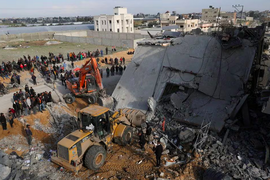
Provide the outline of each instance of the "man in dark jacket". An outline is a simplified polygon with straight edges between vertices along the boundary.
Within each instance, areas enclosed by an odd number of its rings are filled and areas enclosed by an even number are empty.
[[[32,140],[32,133],[30,129],[30,125],[28,124],[27,124],[25,129],[27,142],[28,142],[29,146],[31,146]]]
[[[157,164],[156,166],[159,167],[160,166],[162,151],[163,153],[163,148],[160,142],[160,140],[158,140],[157,145],[154,146],[153,151],[155,152]]]
[[[35,92],[33,88],[31,86],[30,88],[30,92],[31,96],[35,96],[36,93]]]
[[[3,130],[7,130],[7,126],[6,119],[3,113],[1,113],[0,118],[0,120]]]
[[[138,135],[139,135],[139,144],[142,150],[144,151],[146,149],[144,148],[146,141],[144,135],[142,131],[140,131]]]
[[[20,83],[20,75],[16,75],[16,79],[18,83],[19,85]]]
[[[51,90],[48,94],[48,102],[52,102],[52,99]]]
[[[16,117],[19,117],[20,116],[20,112],[19,105],[17,100],[15,100],[13,104],[13,108],[15,111]]]
[[[29,93],[30,91],[29,92],[29,87],[26,83],[25,88],[25,92]]]
[[[36,85],[37,85],[36,78],[37,77],[33,74],[32,76],[33,84]]]

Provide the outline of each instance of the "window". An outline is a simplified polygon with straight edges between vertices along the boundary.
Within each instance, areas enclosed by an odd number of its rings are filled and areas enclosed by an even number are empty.
[[[119,24],[119,20],[117,20],[117,24]]]
[[[197,26],[197,24],[194,25]]]
[[[103,24],[103,19],[101,22],[102,26]]]
[[[106,19],[104,22],[106,26]]]
[[[96,25],[98,25],[98,19],[96,22]]]
[[[187,26],[190,27],[190,25]]]
[[[184,26],[182,25],[180,25],[180,28],[184,28]]]
[[[113,23],[111,22],[113,21],[109,20],[109,24]]]
[[[112,29],[109,30],[112,31]]]
[[[126,27],[126,31],[128,32],[128,27]]]
[[[126,20],[126,24],[128,24],[128,20]]]
[[[130,20],[130,24],[132,24],[132,20]]]
[[[117,32],[120,32],[119,28],[118,27]]]
[[[97,30],[98,31],[99,31],[98,27]]]

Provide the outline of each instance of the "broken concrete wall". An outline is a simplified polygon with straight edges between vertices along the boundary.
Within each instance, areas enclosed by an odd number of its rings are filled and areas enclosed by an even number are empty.
[[[168,83],[176,85],[185,90],[189,89],[193,90],[187,99],[183,114],[174,117],[196,124],[200,124],[205,118],[213,122],[212,128],[220,131],[224,124],[224,120],[229,117],[229,115],[244,94],[243,88],[243,84],[247,81],[255,54],[256,48],[250,41],[243,39],[241,47],[228,49],[223,48],[218,38],[211,36],[196,36],[186,35],[188,36],[173,39],[170,46],[165,47],[154,45],[159,43],[163,40],[150,40],[150,45],[145,39],[146,45],[139,45],[134,55],[133,61],[128,67],[118,84],[112,96],[118,101],[116,108],[121,108],[126,107],[140,109],[145,111],[148,109],[147,100],[150,97],[154,97],[155,101],[159,101],[163,94]],[[183,102],[173,102],[177,104]]]
[[[139,48],[135,54],[133,58],[134,59],[128,66],[122,77],[116,87],[112,95],[118,102],[116,108],[134,108],[143,110],[147,110],[147,99],[153,95],[155,88],[157,79],[162,65],[160,61],[162,60],[156,57],[163,57],[166,48],[162,47],[158,47],[154,49],[151,47],[146,47],[142,48]]]

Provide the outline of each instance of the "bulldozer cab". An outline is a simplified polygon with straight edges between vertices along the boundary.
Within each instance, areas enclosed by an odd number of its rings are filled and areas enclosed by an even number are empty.
[[[93,131],[95,136],[99,137],[101,139],[105,138],[106,136],[112,132],[112,126],[110,122],[110,117],[111,113],[109,109],[108,108],[95,105],[90,105],[89,107],[84,109],[79,112],[79,116],[81,127],[82,129],[87,130],[91,130]]]

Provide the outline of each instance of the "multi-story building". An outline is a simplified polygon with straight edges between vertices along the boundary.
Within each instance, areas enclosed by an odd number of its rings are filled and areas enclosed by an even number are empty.
[[[115,7],[113,11],[114,13],[114,15],[105,15],[94,16],[94,21],[95,31],[106,31],[119,32],[119,33],[123,32],[128,33],[132,33],[134,32],[134,28],[133,15],[127,13],[127,8],[119,7]]]
[[[236,12],[221,12],[219,8],[211,8],[207,9],[202,9],[202,21],[209,23],[214,23],[221,20],[224,21],[228,21],[234,23],[232,24],[236,23]]]
[[[212,22],[216,22],[219,15],[220,8],[219,10],[219,8],[211,8],[207,9],[202,9],[202,19],[203,21]]]
[[[168,12],[164,13],[166,14],[160,14],[160,23],[161,27],[167,26],[171,26],[176,25],[179,27],[178,31],[187,32],[188,32],[194,29],[199,28],[199,19],[180,19],[179,16],[170,16],[172,15]]]

